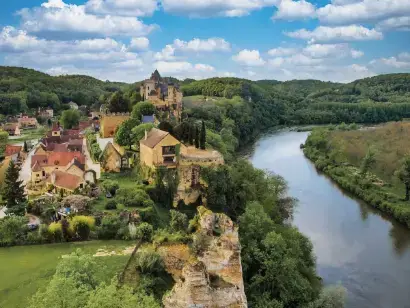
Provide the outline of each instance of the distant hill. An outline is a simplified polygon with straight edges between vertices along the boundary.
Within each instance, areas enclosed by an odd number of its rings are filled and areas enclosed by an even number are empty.
[[[87,105],[89,106],[98,101],[101,96],[127,87],[128,85],[124,83],[106,81],[102,81],[89,76],[77,75],[70,75],[54,77],[47,74],[30,69],[15,67],[3,67],[0,67],[0,113],[5,114],[13,114],[27,110],[32,108],[45,107],[49,106],[58,111],[64,108],[64,104],[74,101],[80,105]]]

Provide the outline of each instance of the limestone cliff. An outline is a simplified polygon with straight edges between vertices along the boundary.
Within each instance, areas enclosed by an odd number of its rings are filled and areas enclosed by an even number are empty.
[[[230,218],[223,214],[216,214],[202,207],[198,208],[199,215],[197,236],[204,235],[208,240],[204,249],[195,256],[189,253],[186,245],[165,246],[159,249],[164,258],[167,269],[177,281],[170,293],[164,297],[163,302],[166,308],[175,308],[196,307],[207,308],[220,307],[243,308],[248,306],[244,291],[240,253],[240,247],[237,228],[233,223]]]

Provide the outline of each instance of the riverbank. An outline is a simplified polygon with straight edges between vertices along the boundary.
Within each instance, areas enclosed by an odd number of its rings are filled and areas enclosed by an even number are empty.
[[[317,130],[310,135],[305,143],[303,151],[305,156],[313,162],[316,168],[328,176],[342,188],[377,209],[387,214],[410,228],[410,203],[403,200],[404,192],[400,195],[400,187],[396,183],[392,184],[373,172],[378,169],[374,166],[365,172],[359,167],[363,159],[357,159],[356,165],[349,161],[346,148],[349,146],[344,139],[335,141],[328,130]],[[374,132],[367,132],[367,134],[374,134]]]

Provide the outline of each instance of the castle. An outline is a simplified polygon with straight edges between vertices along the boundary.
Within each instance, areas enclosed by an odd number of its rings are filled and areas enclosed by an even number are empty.
[[[182,110],[182,99],[183,95],[179,88],[179,86],[172,83],[168,83],[162,78],[157,69],[152,74],[150,78],[144,81],[140,88],[140,94],[143,100],[146,100],[152,102],[158,110],[164,111],[168,111],[174,116],[178,119],[180,119]]]

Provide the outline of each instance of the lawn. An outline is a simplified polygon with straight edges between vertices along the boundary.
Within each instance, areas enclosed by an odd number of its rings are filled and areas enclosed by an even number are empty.
[[[8,139],[7,143],[10,144],[21,143],[25,141],[32,140],[36,140],[41,138],[44,137],[45,133],[45,129],[42,127],[36,129],[22,130],[21,135],[22,136],[16,136],[15,138],[13,137]]]
[[[93,241],[89,242],[69,243],[27,246],[21,246],[6,248],[0,248],[0,271],[1,275],[0,284],[0,307],[5,308],[11,308],[26,307],[32,295],[41,287],[45,286],[53,274],[58,263],[62,255],[65,255],[80,248],[87,252],[94,254],[100,248],[106,249],[107,251],[120,250],[133,245],[133,242],[121,241]],[[129,256],[108,256],[95,258],[106,268],[101,273],[101,280],[108,281],[125,266]]]

